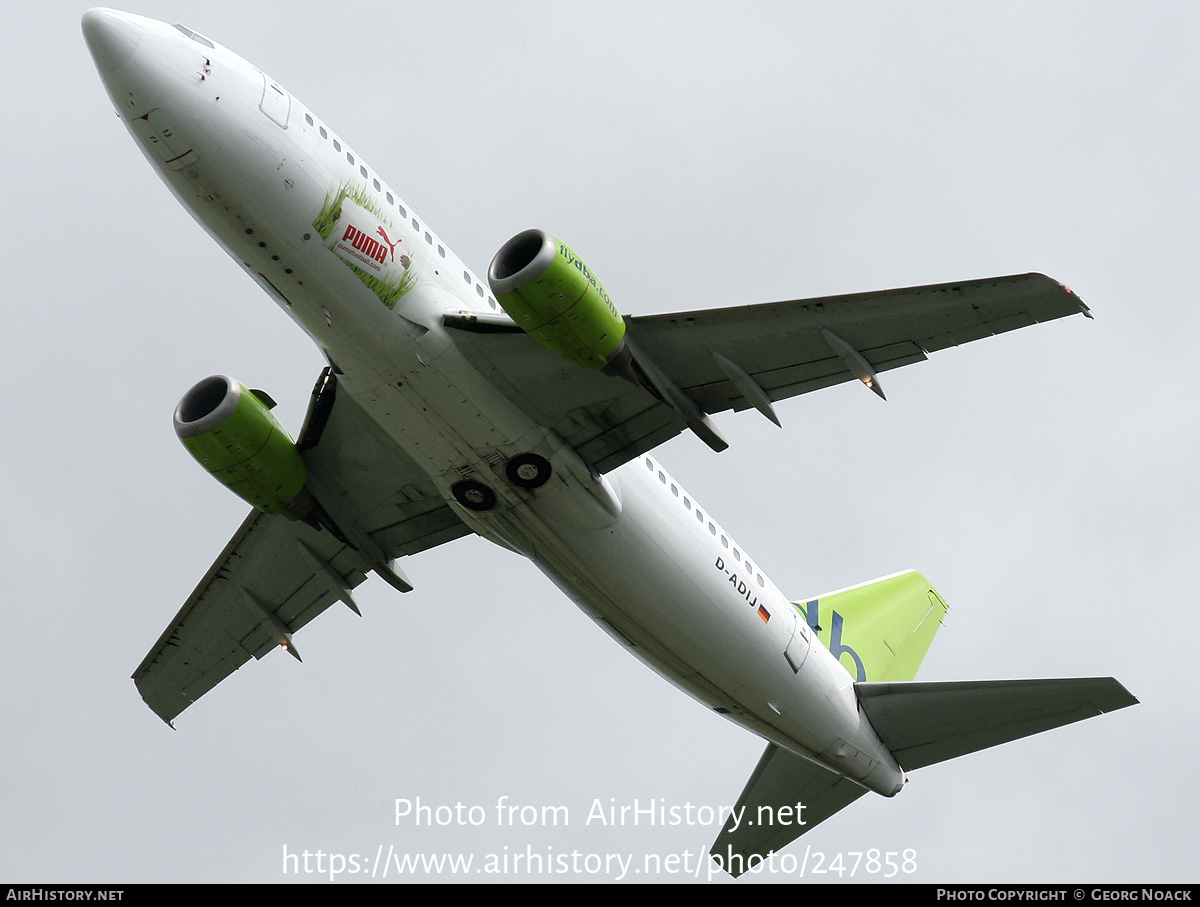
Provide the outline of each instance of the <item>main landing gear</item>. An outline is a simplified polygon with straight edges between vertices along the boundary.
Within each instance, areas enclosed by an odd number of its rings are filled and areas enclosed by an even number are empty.
[[[505,465],[505,475],[510,482],[519,488],[530,491],[545,485],[551,477],[552,467],[547,459],[531,452],[513,456]],[[464,480],[453,485],[451,491],[456,500],[467,509],[477,512],[485,512],[492,509],[497,503],[496,493],[484,483],[474,480]]]
[[[493,508],[496,503],[496,495],[487,485],[473,480],[467,480],[456,483],[451,489],[452,493],[457,501],[468,509],[478,512],[484,512]]]
[[[505,466],[505,475],[515,486],[528,490],[539,488],[549,480],[552,471],[550,463],[543,457],[530,453],[526,453],[515,456],[509,460]]]

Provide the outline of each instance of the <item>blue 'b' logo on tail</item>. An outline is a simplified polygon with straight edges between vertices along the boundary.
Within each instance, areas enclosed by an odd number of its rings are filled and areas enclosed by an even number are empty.
[[[851,647],[842,643],[844,619],[836,610],[832,614],[828,651],[841,663],[842,654],[847,654],[854,660],[856,681],[864,683],[867,679],[866,671],[863,661]],[[820,623],[819,600],[813,600],[802,605],[797,603],[810,627],[816,632],[820,633]]]

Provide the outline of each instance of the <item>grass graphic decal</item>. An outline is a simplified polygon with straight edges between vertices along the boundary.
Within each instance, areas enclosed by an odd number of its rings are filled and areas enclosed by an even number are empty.
[[[416,278],[411,269],[412,256],[399,248],[403,241],[374,200],[366,191],[353,184],[342,184],[338,189],[330,191],[312,225],[332,252],[338,256],[381,301],[390,310],[413,286]]]

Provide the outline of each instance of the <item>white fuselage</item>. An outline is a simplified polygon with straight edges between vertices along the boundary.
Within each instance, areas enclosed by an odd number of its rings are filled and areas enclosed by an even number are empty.
[[[523,553],[607,632],[670,681],[752,731],[889,796],[899,791],[905,776],[858,708],[851,677],[819,642],[785,597],[708,514],[651,457],[641,456],[604,477],[596,477],[567,445],[514,404],[465,360],[441,320],[445,311],[497,311],[490,291],[327,125],[256,68],[226,49],[154,20],[97,10],[85,17],[85,28],[111,98],[152,165],[191,214],[311,337],[340,370],[339,383],[433,482],[449,505],[480,535]],[[405,257],[411,288],[389,309],[329,248],[312,224],[329,197],[348,185],[388,223],[386,255],[393,264]],[[502,467],[508,457],[532,451],[550,460],[557,480],[532,495],[506,482]],[[487,483],[497,494],[497,506],[483,514],[459,506],[449,488],[469,475]]]

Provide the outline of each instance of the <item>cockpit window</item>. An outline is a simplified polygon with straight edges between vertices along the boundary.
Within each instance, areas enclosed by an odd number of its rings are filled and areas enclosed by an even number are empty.
[[[189,38],[211,49],[215,49],[214,45],[210,40],[181,24],[176,23],[174,27]]]

